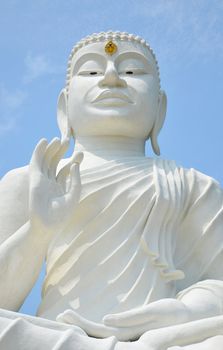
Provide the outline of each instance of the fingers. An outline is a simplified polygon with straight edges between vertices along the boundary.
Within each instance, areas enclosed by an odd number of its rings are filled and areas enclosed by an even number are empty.
[[[120,341],[126,341],[138,338],[141,334],[141,329],[145,330],[144,329],[148,330],[148,328],[142,327],[144,328],[138,327],[133,328],[129,327],[123,328],[113,327],[109,327],[102,324],[87,320],[87,319],[81,316],[72,310],[68,309],[64,313],[59,315],[56,320],[62,322],[74,325],[79,327],[85,331],[89,335],[96,337],[103,338],[112,336],[116,336]]]
[[[55,154],[59,151],[61,147],[61,143],[59,139],[60,138],[54,138],[48,145],[46,149],[43,161],[43,164],[42,169],[45,175],[49,175],[48,174],[50,170],[50,165],[51,161]]]
[[[69,161],[59,172],[57,176],[57,182],[62,185],[63,185],[64,189],[66,186],[65,187],[66,182],[66,179],[70,173],[71,164]]]
[[[72,163],[76,163],[81,164],[82,161],[84,156],[83,153],[84,152],[76,152],[78,153],[74,153],[72,156]]]
[[[72,310],[67,310],[62,314],[61,314],[57,317],[57,321],[62,322],[63,322],[77,326],[81,328],[90,335],[92,335],[102,337],[107,337],[111,335],[113,333],[108,328],[101,324],[90,321],[79,315],[75,312]]]
[[[77,204],[79,200],[81,191],[81,181],[80,177],[79,164],[75,164],[72,164],[70,171],[70,182],[68,191],[65,196],[65,197],[67,204],[69,207]]]
[[[69,140],[67,139],[62,142],[61,142],[59,138],[55,138],[48,144],[46,139],[44,139],[40,140],[36,147],[34,151],[30,162],[30,166],[37,171],[38,171],[45,174],[45,175],[49,175],[50,178],[55,177],[57,167],[60,160],[67,150],[69,145]],[[79,155],[79,159],[77,159],[77,163],[81,161]],[[69,169],[67,170],[70,170],[70,166]]]
[[[147,307],[143,307],[143,308],[132,310],[117,314],[110,314],[106,315],[103,319],[104,324],[108,326],[117,327],[131,327],[141,325],[152,321],[153,315],[151,315],[147,309]]]
[[[49,168],[49,175],[50,177],[55,176],[58,164],[59,164],[60,160],[61,160],[68,149],[69,145],[69,139],[65,139],[65,140],[61,142],[61,146],[60,147],[54,155],[51,160]]]
[[[42,165],[46,149],[47,145],[47,140],[45,139],[41,139],[36,146],[33,153],[31,158],[30,165],[31,169],[35,171],[42,172]]]
[[[62,313],[61,313],[56,317],[56,321],[58,322],[65,323],[69,323],[70,325],[70,322],[67,322],[66,319],[66,311]],[[72,323],[71,323],[79,332],[79,333],[83,335],[87,335],[85,331],[81,328],[80,327],[75,325]]]
[[[79,164],[77,163],[73,163],[70,170],[70,176],[71,180],[69,192],[71,195],[72,196],[76,192],[76,188],[81,185],[80,172]]]
[[[108,326],[117,327],[122,327],[131,326],[131,315],[130,318],[127,314],[127,316],[120,314],[109,314],[103,317],[103,323]]]
[[[57,182],[61,184],[63,184],[66,182],[66,178],[70,175],[70,171],[73,164],[79,164],[82,162],[83,158],[83,153],[81,152],[77,152],[79,153],[74,153],[71,158],[69,162],[60,170],[57,176]],[[79,178],[79,174],[78,171],[76,175],[75,173],[75,177],[77,175]],[[71,176],[71,180],[72,182],[72,178]]]

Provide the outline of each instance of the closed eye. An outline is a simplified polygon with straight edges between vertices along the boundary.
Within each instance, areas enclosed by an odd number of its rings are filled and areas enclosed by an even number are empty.
[[[99,71],[82,71],[78,73],[78,75],[85,76],[91,76],[102,75],[103,73]]]
[[[148,74],[144,69],[140,69],[134,68],[135,69],[130,69],[123,71],[122,71],[118,74],[125,75],[137,75]]]
[[[94,71],[89,73],[91,75],[98,75],[100,73],[95,71]]]

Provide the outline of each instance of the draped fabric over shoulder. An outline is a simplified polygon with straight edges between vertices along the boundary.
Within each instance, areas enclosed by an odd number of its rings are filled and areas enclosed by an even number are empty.
[[[167,295],[173,295],[174,290],[165,284],[160,277],[158,269],[154,269],[144,243],[141,239],[155,205],[157,197],[154,182],[153,160],[144,158],[131,158],[116,162],[114,161],[109,162],[102,168],[95,168],[82,172],[82,197],[78,208],[65,234],[56,238],[49,250],[47,260],[47,274],[43,291],[43,301],[39,309],[39,315],[55,319],[57,315],[65,309],[72,308],[85,317],[99,322],[106,313],[122,311],[151,302]],[[76,277],[71,279],[71,274]]]
[[[83,190],[80,205],[69,226],[64,234],[56,237],[48,252],[47,275],[43,290],[43,300],[38,312],[40,316],[52,319],[69,307],[89,319],[100,322],[105,314],[124,311],[166,297],[173,297],[181,290],[205,278],[212,279],[221,277],[221,265],[216,263],[221,259],[222,243],[222,228],[218,224],[222,210],[222,193],[217,184],[210,178],[192,170],[187,170],[177,167],[174,161],[139,159],[124,159],[120,162],[110,161],[105,167],[87,170],[82,173]],[[212,205],[210,210],[202,207],[208,196],[211,196]],[[204,225],[204,216],[210,225]],[[200,262],[197,267],[197,256]],[[213,273],[210,266],[214,266]],[[76,277],[71,279],[71,275]]]

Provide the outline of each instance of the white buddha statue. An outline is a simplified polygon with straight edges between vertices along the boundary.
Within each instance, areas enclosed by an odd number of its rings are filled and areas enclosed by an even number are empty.
[[[58,99],[58,122],[62,137],[53,139],[49,144],[45,139],[41,140],[34,151],[29,166],[11,171],[2,179],[0,186],[0,276],[1,280],[0,301],[0,349],[51,349],[129,350],[223,349],[223,192],[215,180],[192,169],[183,169],[170,161],[145,157],[145,140],[150,139],[155,153],[160,154],[157,138],[164,121],[166,112],[166,94],[160,89],[159,70],[155,56],[149,45],[141,37],[119,32],[108,32],[91,35],[79,42],[72,50],[68,65],[67,82]],[[47,266],[41,301],[36,317],[22,315],[17,312],[34,284],[45,259]],[[75,148],[72,157],[63,160],[71,137],[75,137]]]

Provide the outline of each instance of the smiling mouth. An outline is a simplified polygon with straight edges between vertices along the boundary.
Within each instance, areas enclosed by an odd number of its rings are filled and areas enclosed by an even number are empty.
[[[133,101],[126,95],[122,93],[109,91],[104,91],[91,102],[93,103],[99,103],[105,105],[119,105],[129,103],[133,103]]]

